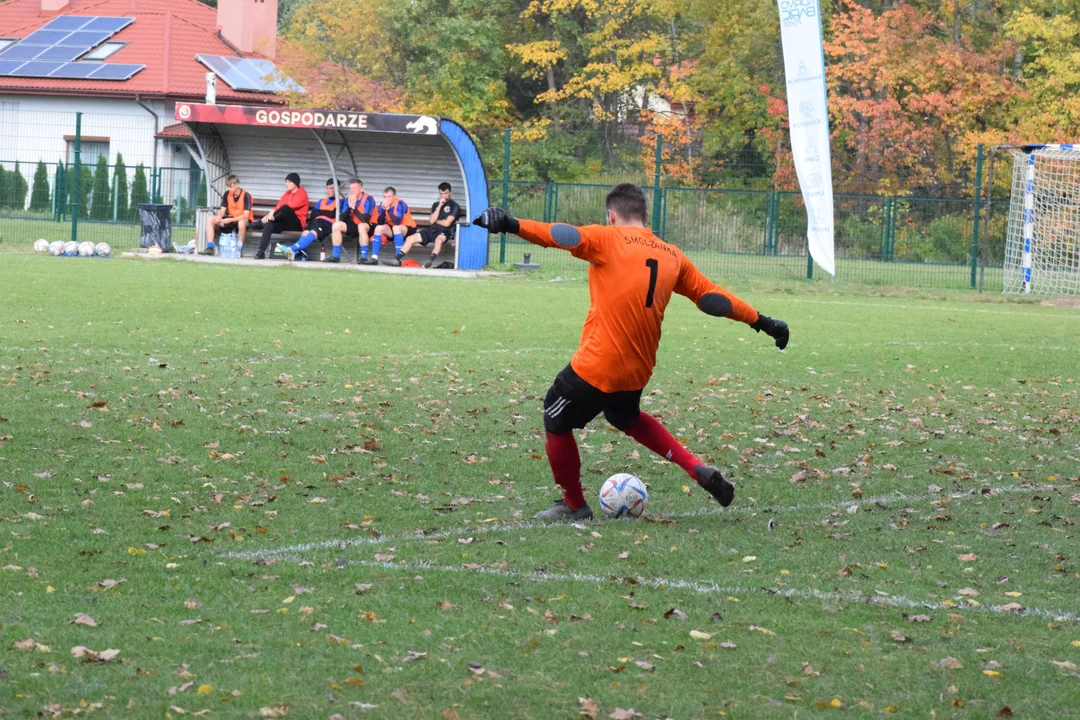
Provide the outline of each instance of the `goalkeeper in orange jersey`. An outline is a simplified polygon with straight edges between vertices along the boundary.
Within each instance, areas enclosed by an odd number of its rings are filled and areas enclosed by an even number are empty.
[[[704,464],[688,451],[654,417],[640,410],[640,397],[653,372],[664,313],[673,292],[689,297],[706,314],[741,321],[770,336],[781,351],[789,344],[788,324],[760,313],[704,276],[678,248],[659,239],[645,225],[648,215],[645,195],[638,186],[627,183],[616,185],[606,197],[607,225],[574,226],[515,219],[499,208],[488,208],[473,222],[493,233],[509,232],[542,247],[563,249],[590,263],[589,280],[591,302],[579,346],[568,366],[559,373],[544,400],[545,449],[555,480],[563,492],[563,499],[533,517],[541,520],[566,521],[589,519],[594,515],[583,495],[580,455],[572,430],[583,428],[601,412],[614,427],[681,468],[724,507],[732,504],[735,488],[718,469]]]

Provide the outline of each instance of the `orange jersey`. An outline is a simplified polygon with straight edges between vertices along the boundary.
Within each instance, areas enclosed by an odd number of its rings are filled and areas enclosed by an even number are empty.
[[[757,321],[759,313],[748,304],[709,280],[678,248],[659,239],[647,227],[590,225],[573,229],[581,235],[576,244],[566,247],[552,238],[553,225],[520,219],[519,237],[543,247],[567,249],[574,256],[589,262],[590,308],[583,328],[580,345],[571,360],[571,366],[582,379],[604,392],[632,391],[644,388],[653,373],[664,314],[672,293],[684,295],[712,314],[719,304],[724,316],[749,324]]]

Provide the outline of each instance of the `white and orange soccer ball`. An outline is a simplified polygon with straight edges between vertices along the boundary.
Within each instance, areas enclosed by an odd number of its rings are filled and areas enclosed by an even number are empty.
[[[68,241],[64,243],[64,248],[63,255],[73,257],[78,255],[78,244],[74,241]]]
[[[94,252],[97,257],[101,257],[105,258],[110,256],[112,251],[111,247],[108,243],[100,242],[94,247]]]
[[[54,241],[48,245],[48,250],[51,255],[56,256],[61,256],[64,254],[65,244],[63,241]]]
[[[45,239],[38,239],[34,244],[35,251],[40,252],[44,252],[48,251],[50,243]]]
[[[94,253],[94,244],[88,241],[85,241],[78,244],[77,252],[80,257],[92,257]]]
[[[608,518],[639,518],[644,512],[647,504],[648,494],[644,483],[637,477],[628,473],[618,473],[608,478],[601,487],[599,497],[601,509]]]
[[[159,246],[155,245],[151,245],[147,251],[149,255],[154,256],[158,256],[162,254],[162,250]]]

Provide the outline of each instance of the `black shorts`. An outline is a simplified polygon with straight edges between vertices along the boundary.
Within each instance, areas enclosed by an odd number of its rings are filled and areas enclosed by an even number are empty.
[[[544,405],[544,425],[547,432],[560,434],[583,428],[602,412],[609,423],[617,429],[625,431],[636,423],[640,412],[640,401],[642,390],[605,393],[582,379],[568,364],[556,377],[545,398]]]
[[[310,229],[315,232],[317,241],[321,242],[326,240],[332,233],[333,222],[328,222],[320,220],[316,220]]]
[[[420,244],[425,247],[434,243],[439,235],[446,235],[446,242],[453,240],[454,229],[436,225],[430,225],[419,230],[420,240]]]

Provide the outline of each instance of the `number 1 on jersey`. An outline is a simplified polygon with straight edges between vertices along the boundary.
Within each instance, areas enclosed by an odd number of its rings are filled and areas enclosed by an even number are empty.
[[[650,276],[649,284],[645,304],[645,308],[651,308],[653,304],[655,290],[658,274],[658,261],[654,258],[650,258],[645,261],[646,266],[649,268]]]

